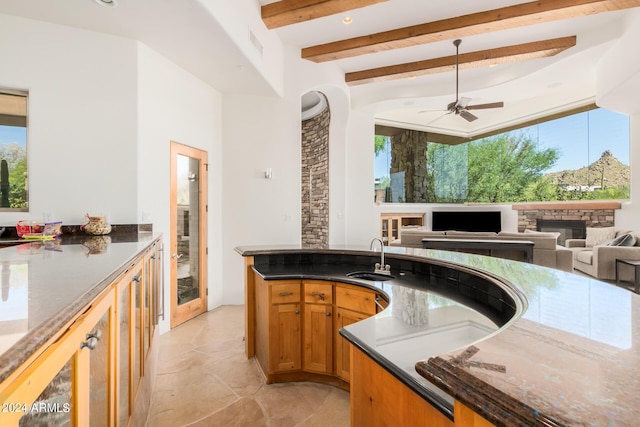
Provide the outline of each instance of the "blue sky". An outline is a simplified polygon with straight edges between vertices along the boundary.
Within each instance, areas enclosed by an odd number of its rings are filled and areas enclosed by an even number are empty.
[[[565,170],[574,170],[588,165],[599,159],[604,151],[610,150],[616,158],[624,164],[629,165],[629,121],[628,116],[603,109],[598,109],[547,122],[514,132],[528,132],[533,138],[537,139],[541,148],[554,148],[559,150],[560,156],[556,164],[546,172],[555,172]],[[375,160],[374,169],[376,178],[383,176],[388,176],[390,153],[381,153]]]
[[[0,125],[0,144],[17,143],[22,147],[26,147],[26,128],[23,127],[5,126]]]

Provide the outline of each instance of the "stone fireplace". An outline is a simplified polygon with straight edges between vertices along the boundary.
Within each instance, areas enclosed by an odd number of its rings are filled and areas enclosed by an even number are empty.
[[[615,210],[622,208],[620,202],[604,201],[586,201],[584,202],[565,202],[543,203],[514,204],[512,208],[518,211],[518,231],[530,230],[543,231],[557,231],[562,233],[558,243],[563,244],[565,239],[572,238],[586,238],[586,227],[611,227],[615,225]]]
[[[537,231],[546,232],[557,232],[561,234],[558,238],[558,242],[560,245],[564,245],[566,239],[582,239],[586,238],[586,221],[582,220],[559,220],[537,219],[536,223]]]

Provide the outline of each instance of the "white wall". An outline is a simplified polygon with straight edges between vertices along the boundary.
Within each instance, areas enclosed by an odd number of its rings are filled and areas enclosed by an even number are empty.
[[[30,211],[26,213],[0,213],[0,225],[14,225],[18,219],[42,219],[44,212],[52,213],[56,219],[68,224],[81,224],[86,213],[107,215],[110,222],[117,223],[131,223],[136,221],[137,154],[136,145],[137,114],[136,107],[136,42],[127,39],[4,15],[0,15],[0,87],[29,90],[28,162]]]
[[[630,154],[631,174],[630,178],[631,186],[631,197],[629,201],[623,203],[621,210],[616,211],[615,216],[615,223],[617,228],[626,229],[640,230],[640,136],[640,114],[630,115]]]
[[[223,95],[223,141],[222,215],[224,226],[222,237],[223,252],[222,257],[224,288],[224,301],[228,304],[243,304],[243,259],[234,250],[235,246],[250,245],[300,244],[300,113],[299,102],[275,97],[261,97],[246,95]],[[265,180],[264,173],[267,168],[271,168],[273,177]]]
[[[223,101],[223,229],[224,304],[240,304],[244,302],[243,279],[243,260],[233,249],[238,246],[247,245],[300,244],[301,238],[300,190],[301,186],[301,110],[300,97],[310,90],[322,91],[328,98],[332,114],[330,133],[330,227],[335,227],[330,233],[331,243],[344,243],[345,194],[343,189],[344,175],[343,157],[346,143],[346,129],[349,110],[343,76],[333,64],[318,66],[302,60],[294,49],[286,48],[284,97],[265,97],[237,94],[224,94]],[[263,177],[267,167],[273,170],[273,178],[268,180]]]
[[[138,180],[139,222],[153,222],[155,232],[164,233],[165,299],[165,320],[160,324],[161,332],[169,329],[169,319],[168,315],[170,296],[169,282],[170,232],[170,142],[175,141],[207,152],[209,165],[208,182],[208,196],[209,208],[208,225],[209,247],[208,264],[209,310],[220,305],[223,297],[221,251],[222,207],[221,199],[222,163],[222,151],[221,94],[215,90],[143,44],[138,44]]]

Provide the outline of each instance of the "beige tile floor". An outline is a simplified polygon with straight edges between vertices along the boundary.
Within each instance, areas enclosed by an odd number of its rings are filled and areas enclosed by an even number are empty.
[[[244,357],[244,306],[222,306],[173,329],[159,338],[159,354],[158,370],[147,423],[147,427],[178,426],[264,426],[280,427],[297,426],[326,426],[337,427],[349,425],[349,395],[346,391],[326,385],[304,382],[266,385],[254,361]]]

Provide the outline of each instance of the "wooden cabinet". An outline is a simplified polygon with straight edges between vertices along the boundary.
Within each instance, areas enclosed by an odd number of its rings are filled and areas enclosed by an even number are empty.
[[[389,245],[394,241],[400,238],[400,234],[403,227],[424,227],[424,214],[420,213],[415,214],[409,213],[387,213],[381,214],[380,223],[380,237],[385,245]]]
[[[333,286],[332,282],[308,281],[303,281],[304,291],[304,338],[303,367],[305,371],[327,374],[332,374],[334,370],[333,365],[333,305]]]
[[[149,352],[153,345],[157,310],[155,297],[159,288],[158,259],[159,241],[133,261],[120,277],[104,289],[97,298],[72,318],[66,326],[0,385],[0,402],[4,405],[15,404],[11,411],[0,411],[0,426],[37,425],[114,426],[129,426],[136,407],[136,397],[140,392]],[[140,418],[145,419],[147,414],[141,414]]]
[[[269,382],[271,374],[300,370],[302,365],[301,342],[301,328],[302,324],[300,282],[299,280],[285,280],[268,283],[256,275],[255,280],[254,298],[255,310],[255,355]]]
[[[301,368],[301,316],[299,303],[271,304],[269,324],[270,334],[269,361],[270,368],[269,371],[274,373],[298,370]]]
[[[387,303],[377,292],[364,288],[346,284],[336,284],[336,314],[335,337],[335,345],[336,375],[346,381],[350,381],[350,370],[351,362],[350,343],[338,333],[341,328],[365,319],[379,312]]]
[[[346,309],[337,307],[336,310],[335,333],[335,357],[336,375],[345,381],[350,382],[350,343],[338,333],[340,329],[356,322],[366,319],[369,315]]]
[[[352,351],[353,368],[351,386],[351,426],[357,427],[362,426],[389,426],[394,425],[406,427],[454,427],[454,423],[448,418],[361,351],[353,346]],[[461,427],[465,424],[455,424]]]
[[[266,281],[255,273],[252,278],[253,290],[249,306],[254,307],[251,326],[248,330],[253,332],[250,345],[269,383],[278,381],[305,380],[321,381],[343,386],[349,381],[350,361],[349,343],[339,335],[340,328],[367,318],[380,310],[375,300],[381,297],[376,291],[362,287],[319,280],[282,280]]]
[[[114,397],[111,392],[113,367],[111,355],[113,343],[110,339],[114,316],[114,291],[110,290],[105,293],[69,325],[68,329],[52,343],[15,379],[1,388],[0,399],[3,404],[3,411],[0,411],[0,426],[26,425],[73,425],[106,424],[114,404]],[[107,356],[104,360],[97,356]],[[16,405],[10,407],[4,405]]]

